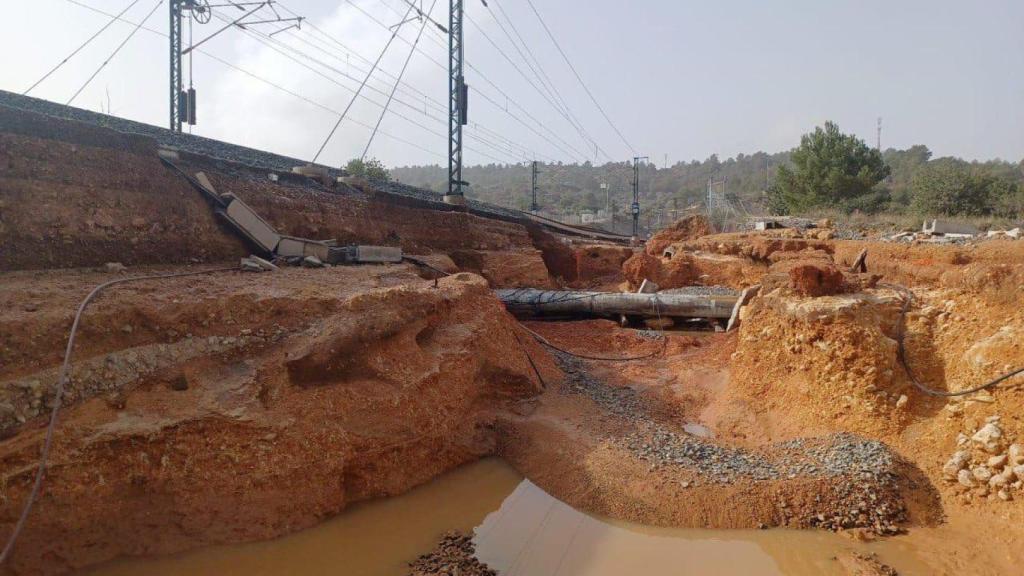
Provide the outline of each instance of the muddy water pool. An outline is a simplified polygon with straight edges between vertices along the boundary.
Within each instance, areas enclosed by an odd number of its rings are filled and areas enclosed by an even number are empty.
[[[835,557],[849,550],[875,552],[904,576],[928,573],[911,543],[897,539],[865,544],[832,533],[779,530],[718,530],[654,528],[583,514],[549,495],[500,460],[491,458],[459,468],[403,495],[354,505],[339,516],[308,530],[266,542],[216,546],[165,557],[120,559],[87,572],[96,576],[154,575],[267,576],[291,575],[402,576],[409,561],[432,549],[441,533],[453,529],[474,533],[478,557],[500,573],[511,576],[698,575],[812,575],[845,574]]]

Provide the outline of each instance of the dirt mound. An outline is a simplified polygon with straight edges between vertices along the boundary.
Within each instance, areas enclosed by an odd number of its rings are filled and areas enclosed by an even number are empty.
[[[661,256],[665,248],[674,243],[695,239],[713,233],[710,223],[704,215],[689,215],[676,221],[668,227],[660,230],[653,235],[645,244],[645,253],[656,256]]]
[[[731,369],[731,392],[746,398],[752,409],[768,418],[758,424],[769,438],[789,438],[810,433],[840,429],[862,433],[872,437],[887,437],[910,422],[912,413],[928,409],[899,401],[908,393],[909,384],[897,359],[896,331],[900,306],[896,293],[886,291],[826,296],[817,298],[790,296],[780,290],[754,300],[745,312]]]
[[[678,252],[670,258],[659,257],[642,252],[634,255],[623,264],[623,273],[631,289],[636,290],[645,278],[656,283],[662,289],[670,289],[696,285],[713,286],[728,286],[734,288],[742,288],[759,282],[766,269],[764,265],[740,257],[705,253]]]
[[[264,274],[223,273],[204,278],[131,283],[102,296],[84,317],[66,409],[62,413],[43,491],[8,566],[15,572],[64,572],[124,554],[162,554],[213,543],[264,539],[308,527],[362,499],[399,493],[495,449],[494,421],[537,393],[560,377],[548,354],[508,317],[481,277],[463,273],[434,282],[420,279],[410,266],[283,270]],[[6,476],[0,533],[7,535],[29,491],[44,430],[41,425],[53,392],[53,372],[73,305],[89,288],[110,275],[86,272],[10,273],[3,280],[0,340],[5,343],[0,385],[14,435],[0,442],[0,461]],[[37,301],[42,305],[29,313],[24,303]]]
[[[846,286],[844,275],[833,263],[818,261],[794,261],[788,270],[792,287],[800,294],[808,296],[820,296],[841,293]]]
[[[611,245],[588,245],[575,248],[576,277],[578,282],[591,282],[595,281],[618,282],[622,280],[622,267],[624,262],[634,254],[634,250],[627,247]]]

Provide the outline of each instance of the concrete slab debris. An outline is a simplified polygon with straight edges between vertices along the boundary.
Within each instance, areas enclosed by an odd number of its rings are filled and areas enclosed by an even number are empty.
[[[638,290],[638,293],[649,294],[658,292],[659,286],[655,283],[645,278],[642,282]]]
[[[279,234],[253,210],[240,199],[231,194],[224,194],[222,197],[229,202],[226,210],[222,213],[239,231],[258,247],[268,253],[273,253],[281,239]]]
[[[930,221],[925,221],[922,228],[923,233],[935,235],[961,235],[974,236],[979,234],[980,232],[976,227],[967,223],[946,221],[942,220],[934,219]]]
[[[758,295],[761,289],[761,285],[755,285],[746,288],[742,291],[733,308],[727,324],[725,330],[730,331],[739,326],[740,320],[740,314],[741,308],[749,303],[752,299]]]

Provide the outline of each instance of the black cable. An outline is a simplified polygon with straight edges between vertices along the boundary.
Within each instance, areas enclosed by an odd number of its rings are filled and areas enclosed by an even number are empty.
[[[647,354],[629,357],[609,357],[588,355],[577,353],[567,350],[555,345],[538,333],[524,326],[522,327],[532,334],[537,341],[546,346],[555,350],[578,358],[590,360],[619,362],[634,361],[649,358],[657,355],[663,352],[667,349],[667,343],[668,339],[664,335],[660,336],[663,344],[660,349]]]
[[[511,332],[524,354],[543,388],[547,388],[547,385],[534,361],[530,355],[522,341],[516,333],[514,329],[511,329]],[[525,326],[520,326],[529,331]]]
[[[40,455],[40,459],[32,488],[13,530],[0,554],[0,566],[6,561],[23,529],[29,514],[40,493],[47,462],[51,449],[59,411],[61,407],[64,391],[68,378],[69,368],[75,340],[82,315],[93,298],[108,287],[125,283],[144,280],[176,278],[227,271],[238,271],[237,267],[226,267],[199,271],[165,274],[158,274],[117,279],[106,282],[95,287],[80,304],[74,317],[59,374],[49,421]]]
[[[906,287],[896,284],[879,284],[900,292],[904,295],[904,302],[901,310],[900,321],[897,327],[897,350],[898,356],[906,371],[913,385],[921,391],[929,395],[941,397],[956,397],[975,393],[1000,383],[1016,375],[1024,373],[1024,367],[1011,371],[985,383],[966,390],[951,392],[932,389],[921,383],[911,369],[907,358],[905,346],[905,325],[907,312],[914,298],[912,292]]]
[[[124,46],[156,11],[163,3],[163,0],[159,0],[152,10],[146,16],[117,47],[111,54],[93,73],[64,105],[70,105],[77,97],[105,67],[119,52]]]
[[[422,260],[409,256],[405,256],[403,255],[402,259],[411,263],[415,265],[423,267],[431,270],[440,274],[445,277],[451,276],[451,274],[432,265]]]
[[[552,41],[592,101],[601,113],[604,118],[615,131],[623,142],[631,152],[634,150],[631,144],[625,138],[617,127],[611,120],[603,108],[598,102],[564,51],[561,47],[539,13],[531,0],[526,1],[538,19],[549,37]]]
[[[138,0],[133,0],[128,6],[115,16],[111,17],[109,21],[77,48],[73,51],[59,63],[50,70],[26,90],[21,94],[25,96],[60,68],[101,34],[129,10],[140,1]]]

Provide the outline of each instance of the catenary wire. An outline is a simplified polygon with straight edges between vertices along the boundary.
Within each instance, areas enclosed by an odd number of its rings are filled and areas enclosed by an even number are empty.
[[[568,57],[539,13],[531,0],[527,0],[529,6],[540,22],[548,36],[572,71],[574,75],[584,89],[591,100],[631,153],[635,153],[633,147],[614,123],[597,100],[576,69]]]
[[[159,0],[153,8],[140,23],[135,26],[129,34],[101,64],[64,105],[70,105],[80,94],[132,38],[145,23],[156,11],[163,3],[163,0]]]
[[[410,62],[424,30],[429,21],[430,16],[436,4],[437,0],[433,0],[425,18],[421,17],[423,20],[412,47],[409,52],[394,84],[386,102],[378,118],[374,129],[369,138],[360,159],[364,160],[368,152],[383,119],[386,114],[394,96],[395,92],[398,88]]]
[[[21,94],[26,95],[49,77],[87,46],[129,10],[137,4],[140,0],[133,0],[131,3],[115,16],[111,17],[102,27],[45,74]]]

